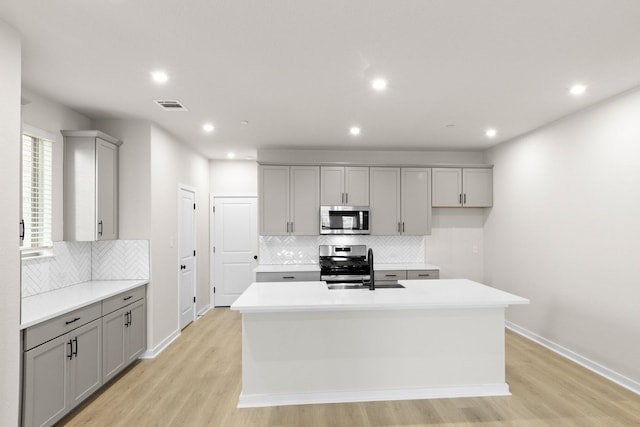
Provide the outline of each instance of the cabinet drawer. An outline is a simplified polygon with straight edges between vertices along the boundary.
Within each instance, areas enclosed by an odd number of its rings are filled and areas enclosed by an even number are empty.
[[[439,279],[439,270],[407,270],[407,280],[418,280]]]
[[[318,271],[316,272],[260,272],[256,273],[256,282],[280,282],[303,281],[320,281],[320,272]]]
[[[102,314],[106,315],[127,305],[145,297],[145,286],[141,286],[126,292],[119,294],[107,299],[102,302]]]
[[[381,271],[374,271],[374,275],[375,281],[389,281],[406,280],[406,270],[383,270]]]
[[[101,303],[98,302],[63,315],[49,320],[25,329],[24,350],[28,350],[88,323],[101,317],[102,312]]]

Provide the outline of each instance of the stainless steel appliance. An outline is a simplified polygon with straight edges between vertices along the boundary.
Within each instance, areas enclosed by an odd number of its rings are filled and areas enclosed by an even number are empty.
[[[366,258],[367,250],[366,245],[320,245],[319,250],[320,279],[330,285],[335,284],[362,284],[370,281],[369,266]]]
[[[343,206],[321,206],[320,211],[320,234],[370,234],[370,212],[369,207]]]

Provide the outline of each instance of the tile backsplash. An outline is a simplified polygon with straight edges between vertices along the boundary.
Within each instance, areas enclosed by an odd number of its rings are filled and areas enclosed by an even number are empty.
[[[149,242],[145,240],[114,240],[97,242],[53,242],[53,256],[22,261],[22,297],[32,296],[91,280],[145,279],[149,279]]]
[[[352,236],[342,235],[338,236],[330,235],[320,236],[259,236],[259,264],[318,264],[318,245],[327,245],[363,244],[374,250],[376,262],[381,263],[425,263],[425,236],[364,236],[360,235]]]

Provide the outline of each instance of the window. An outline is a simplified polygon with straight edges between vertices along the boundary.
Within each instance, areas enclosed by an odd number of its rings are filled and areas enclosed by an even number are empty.
[[[23,257],[32,256],[38,256],[43,254],[43,249],[52,247],[52,141],[24,132],[22,142],[22,216],[24,223],[24,237],[22,244]]]

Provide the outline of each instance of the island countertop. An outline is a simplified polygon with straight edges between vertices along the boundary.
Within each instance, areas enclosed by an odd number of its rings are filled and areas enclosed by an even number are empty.
[[[442,279],[438,280],[402,280],[398,282],[406,288],[366,290],[361,289],[351,290],[329,290],[325,282],[266,282],[254,283],[236,300],[230,309],[246,313],[262,313],[316,311],[404,310],[413,309],[443,309],[505,307],[514,304],[528,304],[530,300],[466,279]]]

